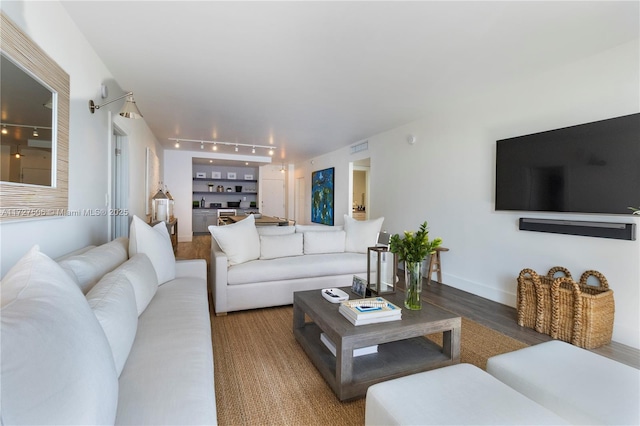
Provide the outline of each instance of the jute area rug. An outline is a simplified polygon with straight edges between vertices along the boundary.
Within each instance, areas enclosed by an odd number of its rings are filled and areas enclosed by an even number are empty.
[[[218,421],[221,425],[364,425],[365,399],[343,403],[338,400],[294,338],[292,330],[292,306],[238,312],[212,318],[212,337],[214,354],[215,386]],[[522,348],[528,345],[462,317],[461,344],[461,361],[485,368],[487,359],[492,356]],[[441,343],[441,337],[431,336],[432,340]]]

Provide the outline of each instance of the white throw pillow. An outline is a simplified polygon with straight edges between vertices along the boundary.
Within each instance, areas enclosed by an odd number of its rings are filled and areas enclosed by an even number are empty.
[[[138,321],[136,302],[133,287],[125,275],[121,271],[117,270],[104,276],[85,297],[97,318],[108,340],[112,352],[117,374],[120,376],[132,346],[136,334]]]
[[[144,311],[155,294],[158,288],[158,279],[152,264],[148,256],[143,253],[138,253],[115,270],[127,277],[134,291],[138,317]]]
[[[317,231],[321,232],[323,231],[327,232],[336,231],[340,231],[344,229],[342,225],[332,226],[318,224],[314,225],[295,225],[296,232],[301,233],[312,231]]]
[[[346,234],[345,231],[336,231],[332,232],[304,232],[304,254],[310,254],[337,253],[345,251]]]
[[[233,224],[221,226],[209,226],[208,228],[213,237],[216,241],[221,249],[226,255],[230,266],[243,263],[252,260],[257,260],[260,256],[260,240],[259,235],[256,229],[254,215],[248,215],[245,219]]]
[[[344,217],[346,236],[346,242],[345,251],[350,252],[367,253],[367,247],[372,247],[376,245],[378,233],[379,233],[383,223],[384,217],[366,221],[358,221],[345,214]]]
[[[0,284],[0,291],[2,295],[0,313],[2,338],[1,351],[2,423],[7,424],[114,424],[118,397],[118,381],[111,349],[103,331],[79,287],[59,265],[45,255],[35,246],[9,271]]]
[[[294,226],[256,226],[257,231],[260,236],[265,235],[285,235],[292,234],[296,231]]]
[[[128,259],[127,246],[128,248],[128,239],[125,237],[121,237],[112,241],[86,251],[83,253],[67,257],[57,263],[75,280],[85,294],[107,273],[113,270]]]
[[[160,285],[175,278],[175,256],[168,231],[164,222],[159,223],[152,227],[136,216],[134,216],[130,227],[129,246],[129,256],[131,257],[138,253],[143,253],[148,256],[154,268]]]
[[[260,251],[261,249],[260,259],[272,259],[284,257],[297,256],[303,255],[303,234],[293,233],[294,234],[282,235],[260,235]]]

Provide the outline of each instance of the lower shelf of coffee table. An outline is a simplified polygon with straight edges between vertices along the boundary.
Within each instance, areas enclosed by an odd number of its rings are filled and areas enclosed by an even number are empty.
[[[314,323],[306,323],[304,327],[293,331],[296,338],[321,374],[334,391],[341,401],[365,396],[367,387],[379,382],[452,364],[455,363],[442,352],[442,348],[430,340],[424,337],[416,337],[378,345],[378,352],[353,358],[352,381],[348,383],[338,383],[336,376],[336,358],[325,346],[320,339],[321,329]]]

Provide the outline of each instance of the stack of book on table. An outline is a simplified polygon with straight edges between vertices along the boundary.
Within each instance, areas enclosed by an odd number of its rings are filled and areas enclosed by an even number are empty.
[[[377,353],[378,349],[378,345],[369,346],[355,349],[353,351],[353,357],[357,357],[359,356],[366,355],[374,353]],[[336,357],[336,351],[335,344],[329,339],[325,333],[321,333],[320,337],[322,342],[330,351]]]
[[[353,300],[342,302],[339,308],[339,312],[353,324],[357,326],[361,325],[400,320],[402,312],[401,308],[389,302],[380,296],[373,298],[369,298]]]

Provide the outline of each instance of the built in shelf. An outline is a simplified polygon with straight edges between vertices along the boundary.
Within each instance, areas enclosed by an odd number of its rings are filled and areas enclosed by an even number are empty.
[[[244,182],[251,182],[255,183],[259,181],[255,180],[235,179],[225,179],[219,178],[221,179],[203,178],[193,178],[193,181],[200,182],[237,182],[235,183]]]
[[[221,192],[213,191],[212,192],[208,191],[193,191],[193,194],[198,194],[198,195],[202,194],[202,195],[206,194],[211,195],[235,195],[239,194],[250,195],[255,195],[258,193],[254,192],[245,192],[225,191]]]

